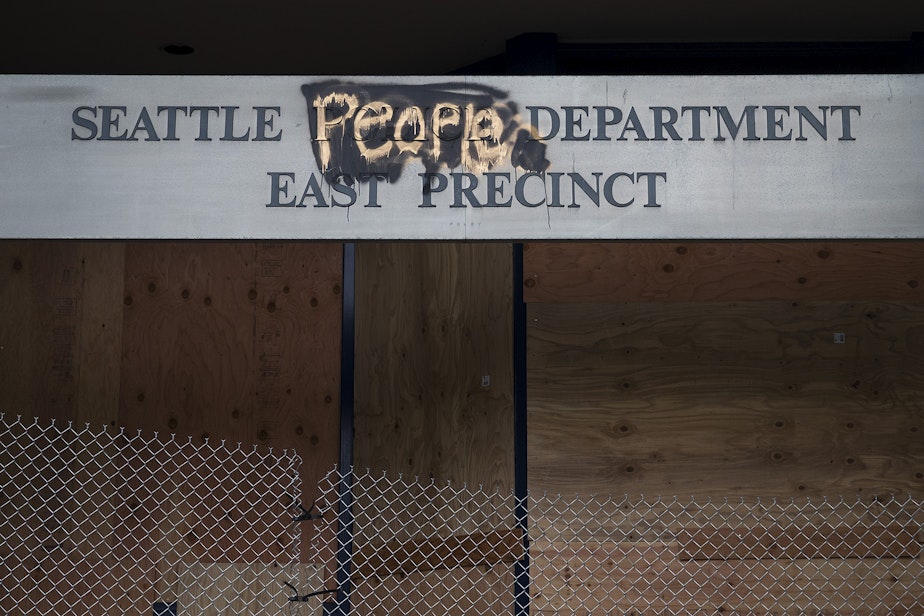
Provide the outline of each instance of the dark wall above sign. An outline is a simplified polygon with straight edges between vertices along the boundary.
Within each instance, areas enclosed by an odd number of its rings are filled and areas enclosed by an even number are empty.
[[[368,0],[352,2],[347,10],[335,3],[277,2],[265,6],[242,0],[190,3],[183,0],[163,0],[154,8],[146,4],[99,0],[86,7],[54,2],[17,2],[5,8],[3,35],[0,39],[0,73],[129,74],[392,75],[465,73],[486,74],[523,73],[503,67],[506,45],[523,33],[556,33],[559,73],[591,74],[752,73],[861,73],[918,71],[899,60],[913,33],[924,32],[924,3],[905,0],[847,3],[830,0],[780,0],[751,7],[739,3],[663,0],[655,7],[645,3],[536,0],[526,3],[472,0],[462,5],[411,0],[396,10]],[[482,66],[481,61],[501,57],[500,65]]]

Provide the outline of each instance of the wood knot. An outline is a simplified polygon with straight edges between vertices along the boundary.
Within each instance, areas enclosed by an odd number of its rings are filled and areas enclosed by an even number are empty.
[[[616,425],[612,427],[612,431],[614,432],[617,437],[624,437],[629,436],[635,433],[635,427],[631,423],[627,422],[616,424]]]

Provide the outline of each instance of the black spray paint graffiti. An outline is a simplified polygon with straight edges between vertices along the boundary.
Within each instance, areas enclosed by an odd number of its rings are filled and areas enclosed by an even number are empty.
[[[506,100],[507,93],[490,87],[464,82],[441,83],[416,86],[398,85],[371,85],[330,81],[301,86],[307,103],[313,151],[318,167],[327,181],[352,185],[354,181],[367,182],[372,176],[391,182],[398,180],[406,164],[419,159],[428,173],[434,173],[444,166],[451,169],[459,167],[474,173],[484,173],[506,162],[527,172],[545,172],[550,163],[545,157],[546,144],[533,138],[529,125],[520,121],[516,104]]]

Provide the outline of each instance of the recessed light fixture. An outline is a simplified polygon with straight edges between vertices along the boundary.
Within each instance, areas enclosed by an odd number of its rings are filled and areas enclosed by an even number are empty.
[[[173,55],[191,55],[195,50],[191,45],[172,43],[163,45],[161,48],[164,52]]]

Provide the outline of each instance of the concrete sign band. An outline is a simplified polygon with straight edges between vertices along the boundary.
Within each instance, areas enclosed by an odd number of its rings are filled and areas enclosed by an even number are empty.
[[[924,83],[920,75],[609,77],[237,77],[0,75],[0,238],[177,239],[438,239],[442,240],[924,238]]]

